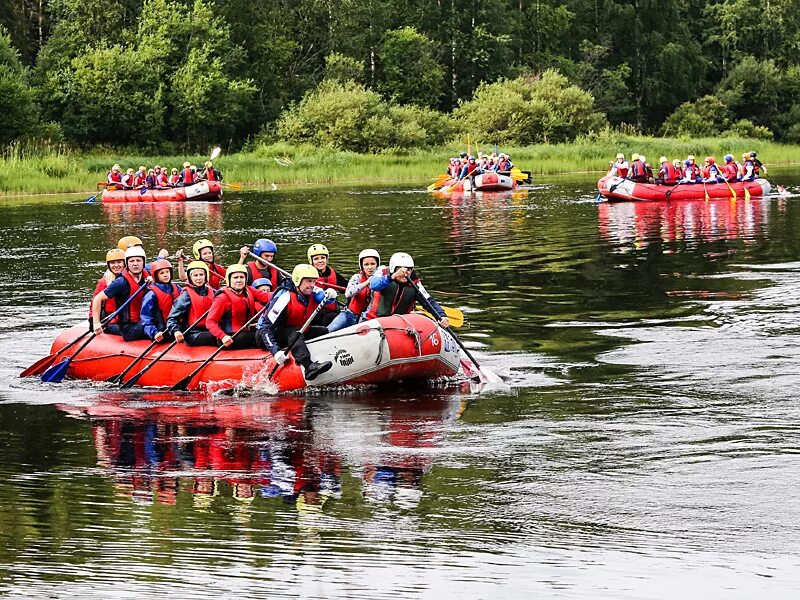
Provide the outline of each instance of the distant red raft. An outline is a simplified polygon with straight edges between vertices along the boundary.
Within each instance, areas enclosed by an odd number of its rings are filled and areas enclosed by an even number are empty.
[[[439,191],[445,193],[450,193],[474,191],[505,191],[514,189],[518,187],[517,182],[511,177],[493,172],[487,172],[474,176],[474,189],[471,185],[470,179],[466,178],[460,181],[454,179],[448,180],[445,184]]]
[[[451,335],[426,316],[413,313],[370,320],[309,341],[308,346],[314,361],[333,361],[333,368],[310,382],[305,381],[301,367],[291,360],[277,370],[272,380],[280,391],[296,390],[310,386],[371,384],[400,380],[450,377],[458,372],[460,364],[459,348]],[[239,384],[252,385],[265,384],[275,363],[271,354],[260,349],[222,351],[194,379],[188,389],[218,389]],[[124,342],[120,336],[100,334],[70,363],[67,375],[72,378],[105,381],[122,372],[149,345],[148,341]],[[143,386],[169,387],[193,372],[216,348],[212,347],[194,347],[178,344],[137,382]],[[84,324],[67,330],[56,338],[51,351],[56,352],[85,331]],[[148,366],[165,348],[167,344],[156,347],[128,373],[126,381]]]
[[[102,201],[108,203],[139,202],[164,202],[187,201],[216,201],[222,199],[223,194],[221,182],[216,181],[203,181],[189,186],[159,189],[146,189],[143,194],[141,189],[123,190],[105,190],[102,194]]]
[[[707,194],[710,199],[729,199],[733,197],[732,189],[737,198],[746,198],[745,189],[754,197],[768,196],[771,190],[770,183],[765,179],[743,182],[730,182],[730,186],[725,183],[705,184],[700,183],[688,184],[682,184],[674,186],[639,183],[613,176],[607,176],[600,179],[597,184],[599,192],[610,201],[666,201],[689,200],[704,200]]]

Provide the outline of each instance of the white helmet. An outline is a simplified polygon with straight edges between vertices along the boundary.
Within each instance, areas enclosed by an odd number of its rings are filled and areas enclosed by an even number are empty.
[[[397,252],[392,255],[389,262],[389,270],[390,274],[394,273],[398,267],[402,267],[413,268],[414,264],[413,258],[407,253],[403,252]]]
[[[359,264],[359,268],[363,268],[362,263],[363,259],[369,257],[374,257],[379,265],[380,263],[380,256],[377,250],[372,248],[368,248],[363,250],[359,254],[358,258]]]
[[[129,258],[134,257],[139,257],[146,261],[146,254],[144,250],[141,246],[131,246],[125,250],[125,259],[126,263]]]

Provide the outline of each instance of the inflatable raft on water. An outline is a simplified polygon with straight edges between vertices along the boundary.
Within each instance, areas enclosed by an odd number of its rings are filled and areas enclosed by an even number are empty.
[[[444,186],[439,191],[443,193],[450,193],[476,191],[503,191],[515,189],[518,185],[516,181],[511,177],[493,172],[488,172],[474,176],[474,187],[472,187],[470,180],[466,179],[457,182],[455,179],[448,180]]]
[[[733,198],[732,189],[737,198],[746,198],[745,189],[754,197],[768,196],[771,190],[770,183],[764,179],[757,179],[753,181],[709,184],[696,183],[692,184],[682,184],[673,186],[639,183],[613,176],[607,176],[600,179],[597,184],[599,192],[610,201],[666,201],[689,200],[704,200],[707,194],[710,199],[729,199]]]
[[[276,371],[272,381],[280,391],[290,391],[311,386],[369,384],[412,379],[431,379],[454,376],[459,370],[460,358],[458,345],[451,335],[426,316],[414,313],[370,320],[309,341],[308,346],[314,361],[333,361],[332,369],[310,382],[305,382],[301,366],[290,360]],[[257,349],[222,351],[194,378],[188,389],[219,389],[243,383],[250,385],[264,384],[275,364],[271,354]],[[105,381],[120,373],[148,347],[149,341],[124,342],[118,335],[100,334],[70,364],[66,375],[71,378]],[[171,386],[194,371],[217,348],[213,347],[194,347],[178,344],[140,378],[138,385],[166,387]],[[52,352],[58,351],[85,331],[85,324],[67,330],[57,337],[52,346]],[[148,366],[166,348],[165,344],[157,346],[126,375],[126,381]]]
[[[120,190],[105,190],[102,194],[102,201],[108,203],[149,202],[200,201],[216,201],[221,199],[223,195],[221,182],[215,181],[203,181],[189,186],[158,189],[146,189],[142,194],[142,189]]]

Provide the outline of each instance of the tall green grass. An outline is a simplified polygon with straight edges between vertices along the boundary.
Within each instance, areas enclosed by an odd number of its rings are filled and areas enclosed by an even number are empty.
[[[466,149],[453,146],[402,153],[389,152],[368,155],[325,148],[278,143],[258,146],[244,151],[219,157],[214,163],[223,171],[225,181],[256,189],[277,185],[386,184],[396,183],[425,184],[442,173],[449,158]],[[740,138],[704,138],[688,140],[631,135],[610,131],[606,131],[565,144],[542,144],[518,148],[498,148],[510,154],[516,165],[539,176],[565,173],[604,172],[617,152],[645,154],[654,166],[662,154],[673,160],[693,153],[700,160],[709,153],[720,159],[728,151],[738,157],[743,151],[756,150],[761,160],[769,165],[800,164],[800,146]],[[108,150],[79,154],[60,144],[11,145],[0,151],[0,195],[26,195],[56,193],[93,193],[113,163],[119,163],[123,168],[156,165],[180,168],[185,159],[201,167],[207,158],[201,155],[185,156],[144,156],[131,153],[115,154]],[[479,150],[490,152],[494,146],[473,144],[470,149],[474,154]]]

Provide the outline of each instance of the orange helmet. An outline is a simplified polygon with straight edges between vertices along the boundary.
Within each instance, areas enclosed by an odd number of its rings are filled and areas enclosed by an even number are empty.
[[[108,251],[106,255],[106,263],[113,261],[120,260],[125,260],[125,252],[119,248],[115,248]]]
[[[715,159],[713,156],[709,156],[705,158],[705,162],[706,162],[712,165],[715,164]]]

